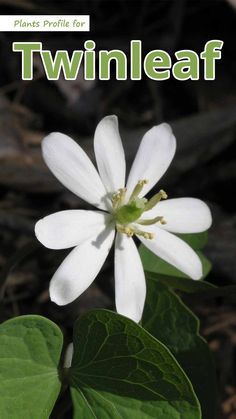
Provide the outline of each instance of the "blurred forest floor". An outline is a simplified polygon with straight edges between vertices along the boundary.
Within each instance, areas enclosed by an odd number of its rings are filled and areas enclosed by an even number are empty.
[[[51,174],[42,161],[40,145],[43,136],[51,131],[63,131],[77,140],[93,159],[93,133],[97,123],[102,116],[114,113],[118,115],[129,166],[143,133],[153,125],[165,120],[171,124],[176,135],[178,144],[176,158],[159,186],[165,189],[170,197],[193,196],[205,200],[212,209],[214,222],[209,234],[209,242],[206,253],[214,266],[208,280],[217,286],[236,285],[236,215],[235,208],[236,162],[236,40],[236,10],[225,1],[168,1],[116,1],[112,2],[100,1],[47,1],[47,12],[42,2],[27,0],[0,0],[1,14],[91,14],[91,33],[21,34],[0,33],[0,277],[1,291],[0,320],[24,314],[37,313],[48,317],[60,325],[69,343],[71,338],[73,321],[81,313],[91,308],[114,308],[113,260],[111,255],[96,281],[78,300],[66,307],[58,307],[49,301],[48,282],[67,251],[50,251],[42,247],[34,238],[34,223],[41,217],[59,210],[75,208],[87,208],[85,203],[64,189]],[[173,79],[160,83],[144,78],[140,82],[128,81],[85,82],[82,77],[70,82],[61,78],[56,82],[46,80],[39,57],[35,56],[34,64],[35,74],[34,80],[28,82],[20,80],[20,55],[11,52],[11,43],[16,40],[41,40],[45,48],[54,52],[58,49],[83,49],[83,41],[90,38],[95,40],[98,49],[122,49],[128,54],[130,39],[142,39],[145,52],[158,48],[167,50],[172,56],[177,49],[190,48],[199,53],[209,39],[222,39],[224,43],[221,61],[216,63],[216,81],[207,83],[201,76],[199,81],[182,83]],[[217,419],[236,419],[236,328],[235,295],[202,301],[190,300],[191,308],[201,319],[201,333],[207,340],[215,356],[217,371],[219,395]],[[69,418],[70,406],[65,393],[52,414],[52,418]]]

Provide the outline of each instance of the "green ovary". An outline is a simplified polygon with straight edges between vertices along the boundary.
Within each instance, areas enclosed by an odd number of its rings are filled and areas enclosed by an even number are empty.
[[[131,225],[134,221],[141,225],[150,225],[155,224],[159,222],[162,224],[166,224],[166,222],[162,216],[158,216],[152,219],[144,219],[140,220],[140,218],[144,212],[147,212],[157,205],[161,199],[166,199],[167,197],[166,193],[162,190],[161,190],[148,201],[146,198],[141,198],[138,196],[142,190],[143,186],[147,183],[147,180],[140,180],[135,187],[127,204],[124,205],[125,198],[126,192],[126,188],[119,189],[117,193],[113,194],[112,200],[113,210],[113,216],[116,223],[116,228],[120,233],[124,233],[131,238],[134,234],[142,236],[147,239],[151,239],[155,236],[151,233],[143,231],[138,228]]]
[[[129,204],[123,206],[119,208],[115,214],[115,218],[118,223],[123,224],[128,224],[133,222],[140,218],[143,212],[143,208],[140,208],[137,206],[135,201],[134,201]]]

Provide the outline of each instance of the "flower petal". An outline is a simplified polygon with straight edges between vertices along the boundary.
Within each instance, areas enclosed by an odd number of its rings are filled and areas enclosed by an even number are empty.
[[[139,254],[135,244],[132,238],[130,238],[123,234],[117,233],[115,245],[115,295],[117,312],[128,317],[137,322],[139,322],[142,316],[146,293],[146,286],[143,268]]]
[[[211,226],[212,222],[212,218],[210,210],[208,206],[202,201],[198,199],[192,198],[178,198],[174,199],[168,199],[164,201],[159,202],[153,209],[144,213],[142,219],[150,219],[154,218],[158,216],[163,216],[166,222],[166,225],[158,225],[159,227],[172,232],[177,233],[196,233],[201,232],[207,230]]]
[[[193,279],[200,279],[202,276],[202,265],[200,260],[198,256],[189,245],[179,238],[173,234],[163,230],[156,226],[145,226],[145,230],[154,234],[154,239],[145,239],[142,237],[138,236],[142,243],[150,250],[158,256],[184,273]]]
[[[108,209],[105,201],[107,193],[103,184],[94,166],[88,156],[76,142],[66,135],[59,133],[52,133],[43,139],[42,146],[42,150],[44,159],[47,165],[52,172],[62,184],[75,194],[91,204],[101,209]]]
[[[35,226],[35,233],[38,240],[46,247],[52,249],[64,249],[76,246],[87,240],[89,238],[99,233],[104,230],[110,219],[110,215],[102,212],[81,210],[66,210],[49,215],[38,221]]]
[[[109,227],[101,234],[90,239],[73,249],[59,267],[55,273],[50,283],[50,299],[59,305],[64,305],[68,304],[74,300],[88,288],[95,278],[103,265],[112,245],[114,239],[115,231],[113,227]]]
[[[72,360],[74,352],[74,346],[72,341],[71,343],[69,343],[66,349],[64,357],[64,363],[63,367],[66,368],[70,368],[72,363]]]
[[[116,192],[119,188],[123,188],[125,183],[125,175],[126,167],[124,151],[118,128],[118,121],[116,115],[104,117],[97,126],[94,138],[94,145],[96,160],[100,175],[107,192],[112,193]]]
[[[139,180],[148,180],[148,183],[144,186],[140,196],[141,197],[147,194],[163,175],[172,161],[176,148],[176,140],[171,128],[168,124],[164,123],[150,129],[144,136],[141,142],[130,172],[127,183],[127,199],[130,196],[134,188]]]

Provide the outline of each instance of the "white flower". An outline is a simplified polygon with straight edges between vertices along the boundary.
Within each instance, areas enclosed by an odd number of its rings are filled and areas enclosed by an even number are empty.
[[[116,307],[118,312],[138,322],[141,318],[145,300],[146,290],[145,277],[140,257],[132,236],[136,235],[148,249],[192,278],[199,279],[202,275],[202,267],[200,259],[190,246],[172,233],[197,233],[209,228],[212,222],[209,207],[200,200],[192,198],[179,198],[160,201],[168,197],[163,189],[149,200],[143,198],[160,179],[170,165],[176,149],[176,140],[169,125],[164,123],[149,130],[143,137],[133,164],[125,188],[125,174],[126,168],[124,152],[118,129],[118,122],[116,116],[106,116],[97,126],[94,139],[94,148],[99,173],[81,147],[69,137],[60,133],[52,133],[44,139],[42,145],[43,157],[49,168],[61,183],[78,196],[103,211],[79,210],[62,211],[48,216],[38,221],[35,227],[36,236],[43,245],[51,249],[74,248],[56,271],[50,283],[50,299],[59,305],[68,304],[85,291],[96,277],[105,261],[115,238],[115,293]]]
[[[74,352],[74,346],[72,341],[71,343],[69,343],[66,349],[64,357],[64,368],[70,368],[72,363],[72,360]]]

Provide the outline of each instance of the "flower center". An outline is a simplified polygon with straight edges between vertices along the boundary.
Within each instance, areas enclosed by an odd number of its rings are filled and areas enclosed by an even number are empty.
[[[140,198],[139,196],[145,184],[149,182],[146,180],[140,180],[135,187],[129,199],[128,203],[124,204],[127,189],[123,188],[119,189],[117,193],[113,194],[112,198],[113,214],[116,224],[116,230],[130,237],[134,235],[134,234],[142,236],[147,239],[151,239],[155,236],[151,233],[145,232],[134,226],[129,224],[135,222],[141,225],[150,225],[155,224],[159,221],[162,225],[167,223],[161,215],[152,219],[147,219],[141,220],[140,218],[144,212],[148,211],[155,207],[161,199],[166,199],[167,195],[165,191],[161,190],[156,194],[149,200],[145,198]]]

